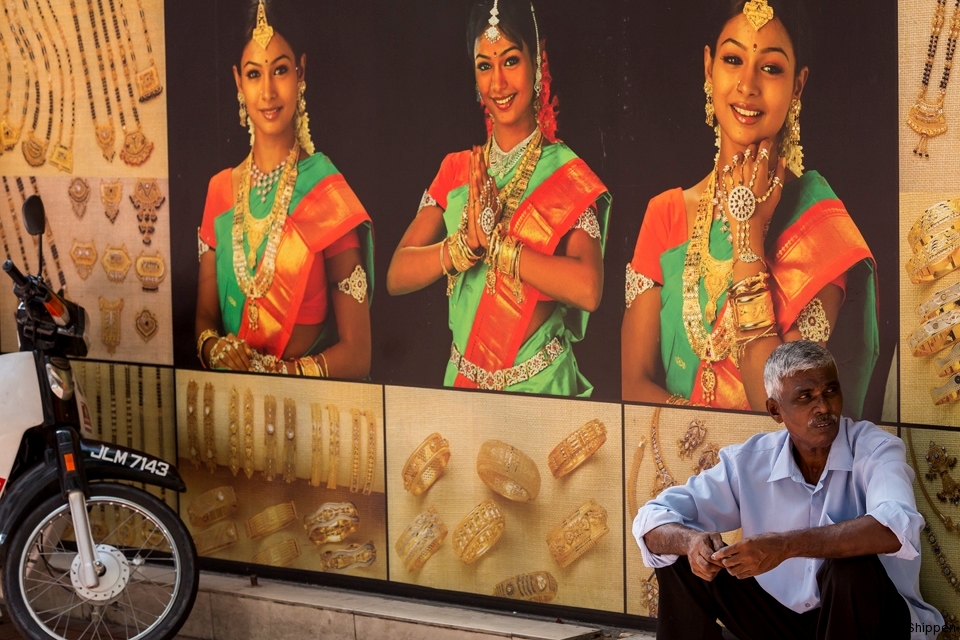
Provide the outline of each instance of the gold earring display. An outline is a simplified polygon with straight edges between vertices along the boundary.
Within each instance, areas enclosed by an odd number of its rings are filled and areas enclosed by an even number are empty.
[[[135,329],[142,339],[147,343],[155,335],[158,329],[158,321],[155,315],[148,309],[144,308],[135,318]]]
[[[592,499],[580,507],[547,534],[546,539],[549,550],[553,558],[561,568],[565,568],[595,546],[598,541],[609,532],[606,509]]]
[[[239,105],[239,120],[240,126],[246,128],[248,125],[248,113],[244,95],[243,93],[238,91],[237,96],[238,101]]]
[[[523,502],[534,500],[540,492],[541,478],[535,462],[520,450],[499,440],[488,440],[482,444],[477,457],[476,470],[482,481],[491,489],[504,497],[514,501]]]

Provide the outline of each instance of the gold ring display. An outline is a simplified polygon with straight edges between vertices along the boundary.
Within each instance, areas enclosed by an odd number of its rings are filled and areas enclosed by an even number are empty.
[[[549,550],[553,558],[561,568],[565,568],[588,551],[605,535],[610,531],[607,525],[607,511],[598,503],[594,499],[590,499],[548,533],[546,539]]]
[[[432,484],[441,476],[449,460],[451,454],[448,441],[436,432],[429,435],[411,454],[407,460],[401,472],[404,488],[414,496],[419,496],[429,489]]]
[[[469,513],[456,527],[453,534],[453,545],[455,555],[466,564],[470,564],[491,549],[501,537],[505,527],[505,519],[497,503],[490,498],[482,502]]]
[[[221,486],[203,493],[193,500],[188,507],[188,513],[191,524],[196,527],[206,526],[227,517],[238,508],[236,493],[232,486]]]
[[[523,502],[534,500],[539,493],[541,485],[541,477],[534,461],[520,450],[499,440],[487,440],[481,445],[476,464],[477,472],[483,482],[491,489],[504,497],[514,501]]]
[[[497,597],[543,603],[552,601],[557,596],[558,584],[554,576],[547,571],[535,571],[514,576],[497,584],[494,588],[493,595]]]
[[[296,539],[291,538],[266,548],[257,553],[252,559],[253,564],[259,564],[275,566],[287,566],[296,560],[301,554],[300,546]]]
[[[294,503],[290,502],[282,503],[267,508],[246,521],[246,529],[248,536],[252,539],[260,538],[280,530],[297,520],[297,515]]]
[[[550,453],[547,460],[549,468],[554,477],[559,478],[571,472],[593,455],[606,442],[606,429],[604,423],[597,419],[593,419],[585,424],[562,440]]]
[[[346,571],[351,569],[369,566],[376,561],[376,550],[372,541],[362,545],[353,544],[344,549],[324,552],[321,557],[321,571]]]
[[[360,525],[359,514],[355,505],[349,502],[335,503],[331,502],[322,504],[318,509],[304,519],[304,526],[310,540],[317,546],[332,542],[340,542],[358,530]]]
[[[447,528],[438,514],[436,508],[432,506],[425,511],[418,515],[411,524],[398,539],[395,545],[395,549],[401,558],[407,571],[412,573],[419,570],[426,562],[441,546],[448,532]]]

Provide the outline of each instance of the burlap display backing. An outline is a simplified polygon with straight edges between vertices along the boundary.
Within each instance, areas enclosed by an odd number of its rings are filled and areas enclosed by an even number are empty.
[[[960,191],[953,194],[941,192],[904,193],[900,195],[900,359],[900,421],[911,423],[953,426],[960,424],[960,403],[935,406],[929,391],[944,384],[948,379],[938,377],[935,361],[947,353],[948,348],[937,354],[918,358],[914,357],[907,341],[920,324],[916,312],[917,306],[935,292],[960,281],[960,271],[949,274],[934,282],[915,285],[911,283],[905,268],[906,261],[913,255],[906,239],[910,228],[928,207],[938,202],[957,196]]]
[[[391,580],[445,589],[492,595],[495,584],[517,574],[543,570],[551,572],[560,586],[554,604],[614,611],[623,611],[623,566],[621,405],[515,395],[387,387],[385,397],[389,409],[387,434],[390,444],[387,462]],[[483,441],[496,438],[523,451],[536,463],[542,481],[539,496],[527,503],[512,502],[486,487],[476,472],[477,454]],[[553,560],[545,541],[547,533],[592,497],[607,510],[609,531],[590,551],[563,570]],[[470,565],[464,564],[453,553],[452,538],[455,527],[476,505],[491,497],[504,513],[505,532],[493,548]],[[408,573],[393,545],[419,513],[434,505],[449,531],[446,541],[418,572]],[[410,453],[432,432],[438,432],[449,441],[451,457],[444,473],[426,493],[415,497],[404,490],[400,473]],[[577,469],[557,480],[547,466],[547,455],[566,436],[591,419],[599,419],[606,425],[607,439],[600,449]]]

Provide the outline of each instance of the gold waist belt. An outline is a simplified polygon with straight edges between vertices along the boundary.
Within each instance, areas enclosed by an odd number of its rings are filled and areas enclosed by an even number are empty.
[[[511,367],[494,371],[488,371],[470,362],[459,352],[455,344],[451,345],[450,361],[465,378],[477,384],[480,389],[491,390],[502,390],[506,387],[526,381],[544,370],[565,351],[558,337],[554,338],[534,355],[525,361]]]

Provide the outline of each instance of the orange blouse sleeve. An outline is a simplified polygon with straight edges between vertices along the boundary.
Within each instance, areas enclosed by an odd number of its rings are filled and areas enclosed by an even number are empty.
[[[650,200],[642,222],[633,257],[630,264],[634,272],[647,276],[658,284],[663,284],[663,279],[660,258],[664,251],[681,244],[687,240],[686,217],[686,210],[682,189],[676,188],[660,194]]]
[[[214,221],[216,217],[230,209],[233,205],[232,189],[232,168],[228,168],[212,177],[209,183],[202,221],[199,232],[201,240],[213,249],[216,245],[214,226]]]
[[[432,198],[436,201],[439,207],[445,210],[447,206],[447,197],[450,191],[462,185],[466,184],[469,172],[469,150],[448,154],[444,159],[436,176],[427,191]]]

